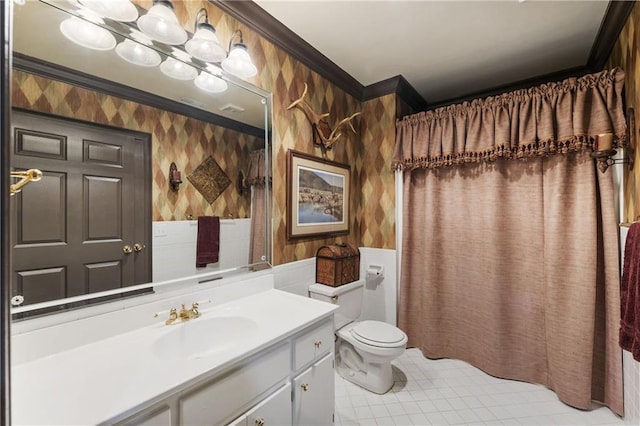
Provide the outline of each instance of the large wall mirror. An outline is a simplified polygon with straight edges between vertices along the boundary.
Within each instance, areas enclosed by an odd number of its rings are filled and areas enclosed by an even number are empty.
[[[85,12],[80,1],[28,1],[13,7],[13,49],[11,169],[16,181],[33,168],[43,172],[40,180],[27,184],[10,199],[11,230],[11,275],[12,311],[17,318],[64,310],[111,298],[153,291],[154,287],[182,281],[201,282],[232,274],[249,273],[269,266],[270,248],[268,198],[269,143],[272,95],[187,54],[183,46],[174,47],[143,38],[134,21],[130,24]],[[197,238],[212,238],[220,245],[217,256],[198,266]],[[219,217],[219,227],[198,236],[198,218],[202,216]],[[71,41],[79,33],[96,29],[104,31],[93,34],[91,42]]]

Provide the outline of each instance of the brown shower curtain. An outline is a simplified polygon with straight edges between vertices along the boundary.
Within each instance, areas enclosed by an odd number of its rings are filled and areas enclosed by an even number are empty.
[[[554,389],[563,402],[587,410],[593,400],[602,402],[619,414],[623,413],[621,352],[616,341],[619,317],[619,280],[616,220],[611,172],[599,173],[588,153],[596,134],[613,133],[624,143],[625,124],[621,104],[622,71],[616,70],[512,94],[408,118],[399,122],[395,164],[404,168],[404,220],[400,293],[399,325],[409,336],[409,346],[419,347],[427,357],[462,359],[495,376],[539,383]],[[490,161],[499,157],[512,158],[531,157],[524,161]],[[590,102],[577,104],[581,92]],[[557,132],[571,126],[572,134]],[[558,122],[561,112],[569,116]],[[510,112],[500,118],[500,109]]]
[[[252,187],[252,212],[250,236],[249,259],[249,264],[259,263],[264,261],[263,256],[266,256],[265,248],[268,243],[267,238],[266,208],[270,208],[270,202],[266,203],[266,184],[271,181],[264,176],[270,176],[270,170],[265,171],[266,166],[265,161],[265,149],[251,151],[248,171],[246,181]]]

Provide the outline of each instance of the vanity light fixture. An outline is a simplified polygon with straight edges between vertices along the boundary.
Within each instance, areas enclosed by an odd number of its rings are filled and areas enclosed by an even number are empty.
[[[195,79],[194,84],[200,89],[210,93],[220,93],[226,91],[228,87],[227,83],[222,79],[211,74],[203,71]]]
[[[116,39],[110,32],[92,23],[77,17],[72,17],[65,20],[60,23],[60,30],[65,37],[75,43],[83,47],[95,50],[103,50],[101,51],[111,50],[116,44]]]
[[[196,16],[194,28],[195,32],[192,38],[185,45],[186,51],[195,57],[205,62],[209,62],[220,63],[227,55],[227,53],[218,40],[215,29],[209,22],[208,13],[205,8],[201,8]],[[200,22],[201,18],[205,21]]]
[[[229,44],[229,54],[221,63],[223,69],[228,72],[242,78],[251,77],[257,75],[257,68],[252,62],[248,52],[247,46],[244,44],[241,30],[236,30],[232,35]],[[239,43],[234,43],[232,49],[232,43],[236,36],[239,36]]]
[[[142,32],[154,40],[171,45],[179,45],[184,43],[187,39],[187,33],[180,24],[174,12],[174,6],[170,0],[153,0],[153,6],[148,10],[146,14],[139,17],[137,21],[138,26]]]
[[[129,39],[126,39],[116,47],[116,53],[123,59],[130,63],[141,66],[152,67],[159,65],[161,61],[160,55],[154,50],[148,47],[144,46]]]
[[[138,17],[138,12],[136,8],[130,0],[79,0],[79,3],[100,16],[122,22],[134,22]]]
[[[160,66],[162,73],[172,78],[179,80],[194,80],[197,76],[197,70],[193,67],[171,57],[167,57],[167,58]]]

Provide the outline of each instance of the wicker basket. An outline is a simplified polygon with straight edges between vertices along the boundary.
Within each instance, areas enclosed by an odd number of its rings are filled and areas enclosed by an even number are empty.
[[[359,279],[360,263],[360,253],[358,248],[351,244],[337,244],[335,245],[326,245],[319,248],[316,254],[316,282],[336,287]]]

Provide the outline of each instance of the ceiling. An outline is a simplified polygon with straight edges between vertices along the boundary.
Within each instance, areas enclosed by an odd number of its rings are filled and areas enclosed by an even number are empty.
[[[586,66],[608,8],[608,1],[467,1],[300,1],[254,0],[259,6],[365,87],[401,74],[429,105],[540,76]]]

